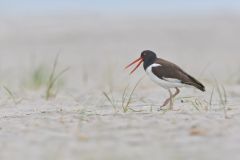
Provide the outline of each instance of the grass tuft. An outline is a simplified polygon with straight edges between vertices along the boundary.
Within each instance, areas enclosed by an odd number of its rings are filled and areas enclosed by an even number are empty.
[[[212,104],[213,99],[213,95],[214,95],[215,88],[213,87],[210,97],[209,102],[210,108],[211,106],[210,110],[212,108],[213,102]]]
[[[195,109],[199,112],[200,112],[204,109],[206,111],[208,111],[209,107],[208,109],[208,103],[207,101],[202,99],[198,97],[192,96],[188,96],[186,97],[182,97],[178,98],[181,99],[182,103],[190,103],[194,108]]]
[[[129,87],[129,85],[126,86],[123,93],[122,98],[122,108],[124,113],[126,113],[129,109],[131,102],[132,104],[133,95],[138,85],[139,85],[143,78],[142,78],[140,79],[139,79],[131,91],[129,95],[128,96],[127,91]]]
[[[40,88],[46,84],[48,80],[47,79],[47,69],[42,65],[40,66],[38,66],[31,74],[30,81],[27,83],[30,85],[27,85],[34,89],[38,89]]]
[[[121,101],[121,107],[124,113],[128,112],[129,110],[134,111],[136,111],[132,109],[131,110],[130,105],[133,101],[133,95],[136,89],[142,80],[144,78],[141,78],[135,85],[131,91],[129,92],[128,93],[129,85],[129,84],[124,88]],[[105,97],[109,102],[112,106],[114,109],[116,113],[117,111],[117,106],[118,108],[116,101],[113,96],[112,92],[111,91],[108,95],[106,92],[103,92],[103,94]]]
[[[22,99],[18,99],[15,95],[8,87],[4,86],[3,87],[3,88],[7,93],[10,98],[11,100],[12,98],[12,100],[16,106],[18,104],[22,101]]]
[[[103,92],[103,94],[105,97],[107,99],[114,109],[115,112],[117,112],[117,106],[116,108],[115,98],[114,100],[112,92],[110,92],[110,95],[105,92]]]
[[[224,112],[224,116],[226,119],[230,117],[227,115],[227,110],[226,106],[228,101],[227,98],[227,94],[224,86],[219,84],[215,78],[215,84],[219,99],[219,100]]]
[[[45,95],[46,100],[47,100],[52,97],[56,96],[57,91],[54,91],[53,89],[56,84],[56,83],[63,74],[69,70],[69,67],[68,67],[57,73],[56,71],[58,63],[59,55],[60,54],[58,54],[55,59],[52,70],[51,71],[48,82],[47,83],[47,87]]]

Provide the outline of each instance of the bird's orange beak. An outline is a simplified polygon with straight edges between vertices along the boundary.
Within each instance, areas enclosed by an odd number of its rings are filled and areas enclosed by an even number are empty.
[[[129,68],[129,67],[138,62],[139,62],[136,66],[130,73],[131,74],[138,68],[143,61],[142,57],[141,57],[137,59],[125,67],[125,69]]]

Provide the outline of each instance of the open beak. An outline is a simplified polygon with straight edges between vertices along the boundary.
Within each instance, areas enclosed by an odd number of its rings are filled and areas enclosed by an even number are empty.
[[[140,66],[143,61],[142,57],[141,57],[137,59],[125,67],[125,69],[129,68],[129,67],[138,62],[138,64],[136,66],[130,73],[131,74]]]

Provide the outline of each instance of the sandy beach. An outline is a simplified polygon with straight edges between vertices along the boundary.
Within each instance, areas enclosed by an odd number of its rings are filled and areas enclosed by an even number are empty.
[[[36,16],[0,16],[0,80],[1,84],[0,97],[0,160],[26,159],[33,160],[77,160],[81,159],[88,160],[102,159],[107,160],[157,159],[166,160],[222,160],[229,159],[236,160],[240,159],[239,149],[240,133],[240,78],[239,74],[240,68],[240,44],[240,16],[235,14],[187,15],[172,16],[168,15],[148,16],[101,15],[93,14],[73,14]],[[206,87],[206,92],[202,92],[192,88],[181,89],[181,94],[174,100],[174,111],[166,110],[157,111],[160,105],[168,95],[167,91],[153,83],[146,75],[142,67],[129,77],[129,70],[124,70],[124,66],[139,56],[141,51],[147,49],[155,51],[160,57],[176,63],[189,73],[201,81]],[[68,68],[59,78],[53,88],[55,95],[46,100],[47,84],[57,55],[59,55],[56,71],[58,73]],[[137,82],[142,77],[144,78],[137,87],[132,96],[126,112],[122,109],[124,90],[128,86],[125,99],[128,99],[132,90]],[[103,93],[108,94],[110,102]]]

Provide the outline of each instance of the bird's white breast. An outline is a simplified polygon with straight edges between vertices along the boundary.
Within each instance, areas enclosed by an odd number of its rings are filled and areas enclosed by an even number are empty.
[[[153,64],[148,67],[147,66],[146,72],[150,79],[162,87],[166,89],[168,89],[178,87],[182,87],[186,86],[185,84],[181,83],[181,81],[177,79],[171,78],[164,78],[163,76],[163,79],[158,78],[152,71],[152,68],[155,67],[162,66],[159,64],[153,63]]]

